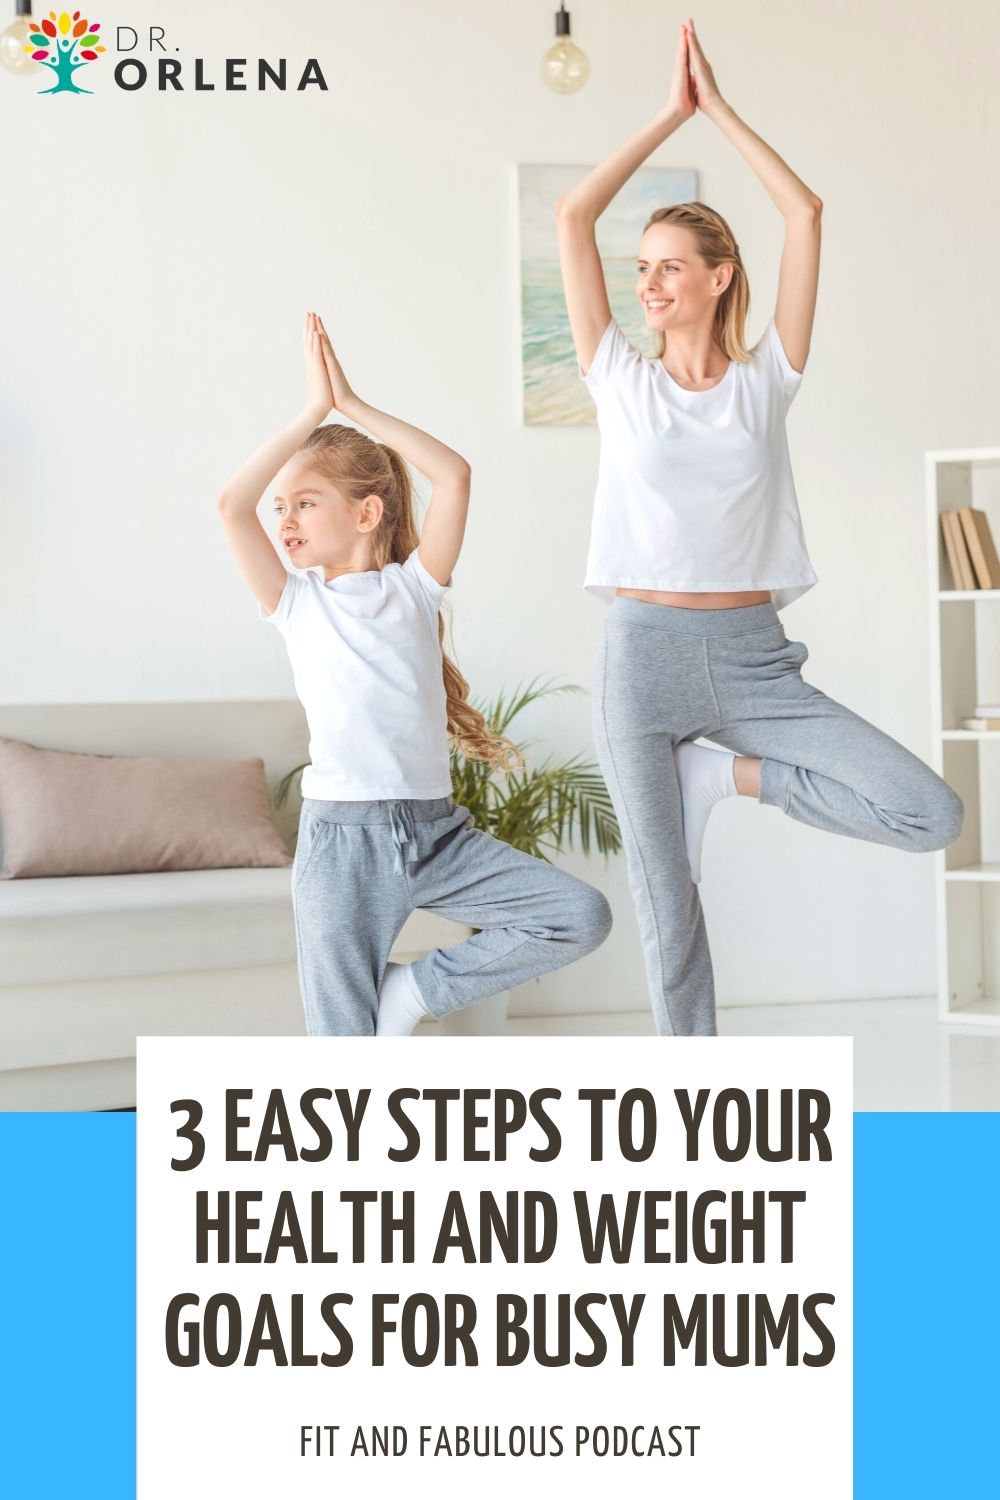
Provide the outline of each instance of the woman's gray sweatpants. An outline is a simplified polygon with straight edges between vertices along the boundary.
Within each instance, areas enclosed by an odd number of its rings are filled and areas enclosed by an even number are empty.
[[[715,1008],[712,966],[698,889],[690,877],[672,747],[682,740],[706,737],[742,756],[761,757],[760,800],[813,827],[910,851],[936,850],[956,841],[961,831],[964,809],[960,797],[929,767],[893,739],[803,680],[800,670],[809,653],[802,641],[788,641],[772,603],[716,610],[663,606],[617,595],[608,610],[596,664],[594,690],[594,731],[599,760],[621,825],[657,1032],[662,1035],[715,1035]]]
[[[593,951],[611,931],[611,912],[605,897],[586,883],[477,829],[468,810],[448,798],[357,802],[304,799],[292,878],[300,983],[309,1035],[374,1035],[378,992],[391,948],[408,915],[423,908],[481,931],[449,948],[435,950],[413,965],[413,975],[429,1012],[436,1018],[571,962]]]

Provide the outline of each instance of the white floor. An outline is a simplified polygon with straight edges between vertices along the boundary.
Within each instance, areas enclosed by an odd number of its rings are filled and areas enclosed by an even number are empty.
[[[982,1111],[1000,1110],[1000,1032],[939,1024],[934,998],[915,998],[730,1008],[719,1011],[719,1030],[722,1035],[853,1035],[856,1111],[900,1110],[927,1111],[949,1110]],[[507,1035],[654,1035],[648,1011],[538,1019],[514,1018],[507,1022]]]

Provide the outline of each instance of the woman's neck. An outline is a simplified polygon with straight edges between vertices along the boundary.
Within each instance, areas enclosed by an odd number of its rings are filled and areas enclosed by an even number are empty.
[[[683,385],[696,386],[721,379],[728,369],[730,362],[710,330],[674,333],[665,344],[664,350],[659,358],[661,363],[674,380]]]

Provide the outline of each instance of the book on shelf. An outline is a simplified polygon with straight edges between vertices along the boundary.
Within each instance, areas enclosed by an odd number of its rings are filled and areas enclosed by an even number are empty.
[[[1000,705],[996,704],[987,704],[977,703],[972,711],[975,717],[1000,717]]]
[[[983,511],[966,505],[957,511],[978,586],[985,589],[1000,589],[1000,562],[991,534],[988,517]]]
[[[961,729],[981,731],[1000,731],[1000,715],[995,716],[974,716],[963,718],[960,725]]]
[[[964,532],[957,511],[944,511],[940,517],[941,527],[955,590],[970,590],[975,588],[976,584]]]
[[[970,506],[965,506],[956,511],[941,512],[940,523],[954,588],[958,590],[1000,589],[1000,560],[992,537],[988,518],[985,512]]]

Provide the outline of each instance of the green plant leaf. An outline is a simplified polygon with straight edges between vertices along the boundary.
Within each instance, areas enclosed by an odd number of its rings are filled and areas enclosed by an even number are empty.
[[[289,771],[277,786],[274,795],[275,806],[279,808],[283,806],[289,796],[293,783],[307,767],[309,763],[303,763]]]

